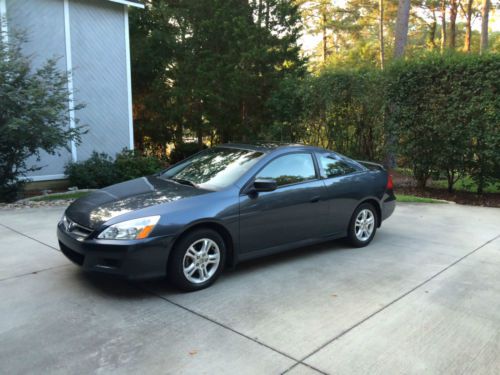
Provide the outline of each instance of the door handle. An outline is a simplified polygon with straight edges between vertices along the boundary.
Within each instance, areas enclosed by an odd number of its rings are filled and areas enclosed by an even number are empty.
[[[316,203],[320,201],[320,196],[316,196],[312,198],[311,198],[310,202],[312,203]]]

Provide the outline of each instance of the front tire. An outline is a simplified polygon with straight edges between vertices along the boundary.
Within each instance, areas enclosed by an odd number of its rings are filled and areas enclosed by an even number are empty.
[[[170,282],[183,291],[194,291],[203,289],[213,284],[220,275],[224,268],[226,251],[225,242],[218,232],[208,229],[198,229],[188,233],[179,239],[175,245],[169,260],[167,271],[168,278]]]
[[[354,212],[349,225],[348,233],[348,237],[352,245],[356,247],[363,247],[368,245],[374,238],[378,225],[378,217],[374,206],[369,203],[362,203]]]

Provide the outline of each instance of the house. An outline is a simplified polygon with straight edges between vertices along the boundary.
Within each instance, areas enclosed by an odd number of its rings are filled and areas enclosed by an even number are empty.
[[[3,25],[10,32],[15,30],[25,32],[28,40],[22,51],[33,57],[33,62],[35,67],[44,63],[47,59],[57,57],[59,69],[72,72],[68,85],[68,103],[72,102],[85,104],[85,108],[70,115],[71,119],[68,126],[75,126],[75,115],[81,125],[87,125],[88,133],[84,135],[80,145],[70,144],[70,151],[62,149],[59,155],[43,154],[40,162],[34,159],[29,161],[29,165],[36,165],[42,168],[28,176],[32,181],[43,181],[64,179],[64,166],[70,161],[81,161],[87,159],[93,151],[104,152],[113,156],[125,147],[132,149],[134,145],[133,130],[128,13],[129,7],[145,7],[139,0],[0,0],[0,16],[8,21]]]

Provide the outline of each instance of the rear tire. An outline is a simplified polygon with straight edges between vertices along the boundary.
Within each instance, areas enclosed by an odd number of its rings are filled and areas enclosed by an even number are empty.
[[[213,284],[220,275],[224,268],[226,251],[226,245],[221,235],[217,232],[211,229],[200,228],[188,233],[180,238],[176,243],[170,256],[167,268],[167,277],[169,281],[182,291],[194,291],[203,289]]]
[[[364,203],[358,206],[354,212],[349,225],[348,233],[348,237],[351,244],[356,247],[363,247],[368,245],[374,238],[378,225],[378,218],[376,208],[370,203]]]

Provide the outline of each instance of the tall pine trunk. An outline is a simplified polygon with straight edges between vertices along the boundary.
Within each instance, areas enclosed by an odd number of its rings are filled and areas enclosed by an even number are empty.
[[[264,6],[263,3],[264,0],[259,0],[258,7],[258,20],[257,22],[259,26],[262,26],[262,23],[263,7]]]
[[[381,69],[384,70],[385,64],[385,57],[384,36],[384,4],[383,0],[379,0],[379,41],[380,55],[380,59]]]
[[[429,28],[429,42],[432,47],[432,49],[436,48],[436,44],[435,40],[436,36],[437,24],[436,7],[435,5],[431,5],[432,19],[432,21]]]
[[[444,51],[446,47],[447,42],[447,38],[446,17],[446,0],[441,0],[441,47],[441,51]]]
[[[472,19],[472,10],[473,0],[468,0],[467,3],[465,18],[466,18],[466,32],[464,44],[464,51],[469,52],[471,51],[471,39],[472,31],[471,27]]]
[[[324,10],[322,14],[322,34],[323,54],[323,61],[325,64],[328,56],[327,41],[327,17],[326,10]]]
[[[410,10],[410,0],[399,0],[397,18],[395,30],[395,39],[394,58],[400,58],[404,56],[405,50],[407,44],[408,34],[408,26]]]
[[[481,33],[480,52],[481,54],[485,53],[488,49],[488,29],[490,5],[490,0],[483,0],[482,7],[482,14]]]
[[[454,50],[456,47],[456,22],[459,3],[459,0],[451,0],[450,7],[450,16],[449,20],[450,28],[449,43],[449,47]]]

